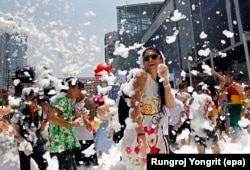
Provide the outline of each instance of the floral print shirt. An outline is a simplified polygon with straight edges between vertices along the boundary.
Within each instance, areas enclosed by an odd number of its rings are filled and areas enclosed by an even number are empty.
[[[75,148],[80,147],[80,144],[77,137],[76,136],[73,131],[73,127],[68,127],[55,125],[51,123],[49,125],[49,141],[50,139],[49,149],[50,153],[59,153],[63,151]],[[51,108],[56,108],[62,111],[62,113],[58,116],[61,118],[67,121],[71,122],[72,120],[73,115],[72,108],[72,104],[70,100],[65,96],[60,96],[62,97],[57,97],[51,104]]]

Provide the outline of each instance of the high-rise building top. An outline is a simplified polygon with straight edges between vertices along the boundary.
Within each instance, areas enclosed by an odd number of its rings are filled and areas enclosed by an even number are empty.
[[[155,2],[151,3],[144,3],[128,5],[120,6],[116,7],[117,11],[117,29],[119,33],[119,39],[126,45],[132,45],[137,42],[140,41],[141,36],[142,36],[151,24],[152,19],[155,17],[162,6],[163,2]]]
[[[178,72],[185,71],[190,73],[191,70],[196,70],[202,73],[203,71],[201,65],[205,63],[219,71],[233,70],[236,74],[243,73],[242,77],[246,76],[250,73],[250,69],[246,62],[246,60],[249,55],[246,51],[250,44],[243,38],[246,32],[250,31],[250,20],[248,16],[250,15],[250,5],[249,1],[244,1],[236,0],[232,1],[218,0],[188,0],[183,3],[178,0],[167,0],[164,4],[147,31],[142,37],[142,42],[144,42],[146,46],[155,46],[163,52],[171,72]],[[171,42],[167,40],[175,36],[175,40]],[[187,59],[192,56],[192,61]],[[248,34],[247,40],[250,39]]]
[[[114,55],[113,54],[113,53],[115,49],[115,43],[118,39],[118,37],[117,32],[113,31],[115,32],[110,32],[106,34],[105,35],[104,41],[105,43],[105,62],[108,64],[112,63],[112,67],[114,68],[115,67],[114,62],[115,58],[116,59]],[[112,61],[112,62],[110,61],[111,59]]]
[[[131,46],[134,46],[137,42],[137,44],[141,42],[141,38],[151,24],[151,22],[158,12],[162,6],[163,2],[163,1],[159,2],[147,3],[134,4],[130,5],[118,6],[116,7],[117,11],[117,27],[118,39],[120,43],[124,45],[128,48]],[[119,57],[119,63],[118,61],[119,69],[120,70],[130,70],[130,69],[139,67],[138,63],[136,62],[138,59],[138,55],[136,50],[130,49],[129,53],[127,58]]]
[[[1,70],[0,75],[0,86],[4,86],[4,87],[8,86],[12,84],[12,78],[15,74],[15,73],[18,68],[22,68],[27,65],[27,60],[25,56],[26,56],[27,47],[26,42],[27,44],[27,36],[26,36],[22,34],[15,33],[15,34],[4,33],[0,35],[0,66]]]

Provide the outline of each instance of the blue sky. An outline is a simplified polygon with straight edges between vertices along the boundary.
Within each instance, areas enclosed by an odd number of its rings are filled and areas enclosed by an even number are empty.
[[[81,61],[87,60],[92,65],[85,69],[84,76],[93,76],[92,71],[94,66],[101,62],[104,62],[104,34],[116,30],[117,21],[116,18],[116,6],[128,4],[159,2],[164,0],[29,0],[31,1],[23,0],[0,0],[0,17],[9,13],[13,16],[18,16],[26,26],[33,23],[32,26],[27,26],[29,28],[34,26],[36,31],[44,33],[50,38],[54,40],[55,38],[53,32],[63,30],[67,31],[68,37],[65,41],[74,44],[78,41],[79,35],[78,38],[75,34],[80,32],[82,37],[86,40],[85,47],[83,47],[85,51],[91,48],[93,42],[88,42],[91,37],[95,36],[95,46],[99,48],[99,51],[95,50],[94,58],[88,60],[88,52],[83,53]],[[34,49],[28,54],[30,65],[37,63],[37,58],[32,58],[33,55],[39,52],[34,51],[35,43],[31,43],[30,49]],[[55,59],[47,50],[51,45],[39,51],[40,55]],[[61,67],[53,70],[57,76],[62,76]],[[92,11],[92,16],[86,16],[86,12],[89,12]],[[51,25],[56,22],[58,24],[52,28]],[[30,37],[30,42],[32,42]],[[29,32],[35,31],[33,30]]]

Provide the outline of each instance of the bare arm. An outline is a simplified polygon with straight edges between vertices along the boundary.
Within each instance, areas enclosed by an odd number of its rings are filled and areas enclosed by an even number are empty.
[[[171,86],[170,88],[169,80],[164,79],[163,83],[164,89],[165,105],[167,108],[171,109],[173,108],[175,104],[174,102],[175,100],[173,95],[171,91]]]
[[[138,127],[136,129],[137,133],[144,133],[144,130],[142,124],[142,117],[140,107],[140,102],[143,91],[145,86],[146,80],[146,72],[141,72],[143,73],[135,78],[134,87],[134,93],[131,97],[131,99],[130,103],[132,112],[131,111],[131,116],[132,120],[138,124]]]
[[[213,108],[212,113],[213,111],[213,117],[211,119],[212,123],[215,124],[217,123],[218,113],[218,112],[215,105],[213,105],[212,110]]]
[[[175,101],[174,97],[171,91],[171,86],[169,82],[169,71],[167,66],[165,64],[164,67],[163,65],[159,74],[159,76],[163,78],[164,94],[165,102],[165,106],[170,109],[172,109],[174,107],[175,103],[174,101]]]
[[[59,126],[72,127],[76,126],[80,126],[80,123],[78,122],[69,122],[65,120],[60,118],[61,117],[57,117],[63,112],[58,109],[54,108],[51,110],[50,111],[48,115],[48,122]]]
[[[212,74],[217,77],[220,81],[218,92],[221,92],[224,87],[226,83],[226,81],[225,77],[218,73],[218,71],[217,73],[213,67],[211,70],[211,72]]]
[[[235,87],[235,88],[240,95],[243,101],[244,99],[245,101],[246,97],[245,93],[244,88],[241,84],[237,83]]]

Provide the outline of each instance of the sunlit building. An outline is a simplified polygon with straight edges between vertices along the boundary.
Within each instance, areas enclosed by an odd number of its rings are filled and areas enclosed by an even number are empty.
[[[27,49],[27,44],[26,46],[27,40],[27,36],[18,33],[14,34],[13,34],[4,33],[0,35],[0,70],[1,68],[0,75],[0,86],[7,87],[11,85],[12,85],[12,79],[15,75],[15,73],[18,68],[22,68],[27,65],[26,53]]]
[[[118,38],[120,45],[124,45],[127,48],[129,48],[129,52],[127,56],[119,56],[118,66],[120,70],[130,70],[131,68],[135,68],[139,66],[137,62],[138,56],[137,51],[133,49],[135,44],[138,44],[141,40],[141,38],[147,30],[149,26],[150,26],[152,22],[151,22],[158,13],[158,12],[161,8],[163,3],[163,1],[160,2],[144,3],[128,5],[118,6],[116,7],[117,15],[117,30]]]
[[[173,0],[166,0],[150,26],[142,37],[142,42],[145,42],[145,46],[155,46],[160,49],[164,54],[169,67],[172,73],[185,71],[190,78],[192,77],[191,70],[197,70],[202,74],[203,70],[201,66],[204,63],[222,72],[227,71],[234,71],[237,78],[241,78],[241,81],[245,81],[249,84],[250,71],[249,54],[248,50],[249,46],[248,40],[250,39],[248,31],[250,31],[250,6],[249,1],[235,0],[234,1],[230,0],[189,0],[185,1]]]
[[[106,63],[111,65],[113,73],[114,72],[115,72],[118,67],[119,63],[119,58],[113,54],[115,49],[115,42],[118,41],[118,35],[116,31],[115,31],[113,32],[112,32],[105,34],[105,40],[104,38],[105,46],[105,61]]]

